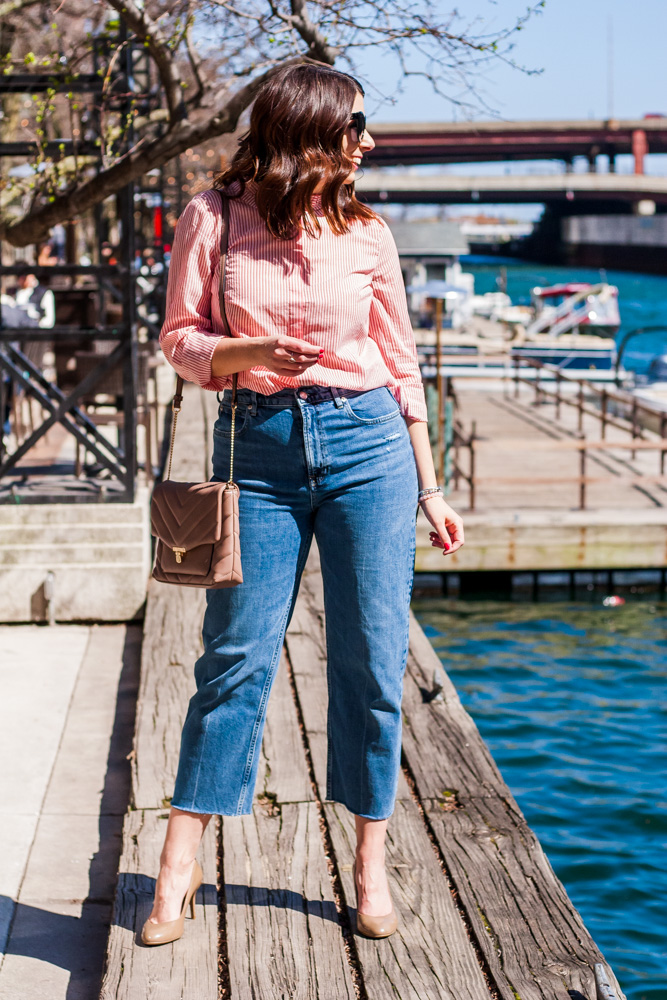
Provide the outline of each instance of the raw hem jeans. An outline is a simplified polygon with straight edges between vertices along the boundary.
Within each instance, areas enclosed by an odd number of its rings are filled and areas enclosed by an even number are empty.
[[[251,812],[267,703],[312,538],[318,543],[323,577],[328,659],[328,741],[327,798],[343,803],[352,813],[375,819],[386,819],[393,811],[400,763],[402,686],[408,646],[408,620],[414,558],[417,473],[407,427],[392,395],[385,386],[347,400],[341,392],[325,402],[311,402],[312,388],[263,396],[247,390],[239,391],[235,448],[235,478],[240,487],[240,530],[244,583],[232,589],[209,590],[203,628],[204,652],[195,665],[197,690],[190,701],[182,735],[180,758],[172,806],[185,811],[236,816]],[[225,391],[214,430],[213,479],[228,479],[231,420],[229,393]]]

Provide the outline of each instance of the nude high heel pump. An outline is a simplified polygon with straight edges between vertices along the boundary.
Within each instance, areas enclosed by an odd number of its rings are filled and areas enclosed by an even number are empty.
[[[180,915],[177,919],[168,922],[158,923],[147,920],[142,928],[141,940],[144,945],[158,945],[172,942],[177,940],[183,935],[185,915],[189,905],[191,913],[191,918],[195,920],[195,895],[203,880],[203,873],[199,863],[195,859],[189,887],[184,897]]]
[[[358,907],[358,888],[356,880],[356,860],[353,866],[353,875],[357,907],[356,922],[357,932],[362,935],[369,938],[376,939],[384,938],[393,934],[397,928],[397,916],[393,907],[389,914],[381,916],[372,916],[360,913]]]

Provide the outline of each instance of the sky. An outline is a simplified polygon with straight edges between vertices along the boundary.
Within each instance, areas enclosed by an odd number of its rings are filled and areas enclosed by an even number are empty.
[[[499,62],[488,66],[479,80],[479,89],[501,118],[510,119],[607,118],[611,107],[614,117],[640,118],[646,113],[667,113],[667,59],[664,52],[667,33],[667,2],[661,0],[548,0],[542,14],[534,16],[517,36],[513,56],[519,63],[543,73],[531,77]],[[387,105],[376,111],[370,94],[367,109],[380,121],[463,119],[444,98],[433,94],[427,82],[415,79],[408,82],[406,92],[393,107]],[[491,30],[510,24],[526,10],[527,3],[514,0],[465,0],[457,9],[486,20]],[[392,92],[397,70],[393,61],[368,51],[360,67],[369,81],[376,80],[385,91]],[[608,82],[609,22],[612,34],[613,90],[610,96]],[[443,14],[454,6],[445,0],[434,0]],[[490,118],[488,111],[480,110],[475,117]]]
[[[512,57],[518,64],[540,72],[531,76],[498,60],[490,62],[474,81],[480,97],[479,108],[464,112],[433,91],[429,83],[416,77],[406,81],[404,93],[397,95],[395,103],[379,103],[375,89],[386,95],[396,93],[397,67],[392,58],[369,49],[359,67],[368,86],[366,105],[371,133],[373,120],[384,122],[411,121],[514,120],[618,118],[640,118],[647,113],[667,113],[667,58],[664,51],[667,34],[667,0],[547,0],[543,12],[533,16],[518,35]],[[466,0],[457,7],[468,19],[481,18],[492,32],[510,25],[527,9],[527,0]],[[481,174],[558,169],[543,163],[479,164],[429,168],[448,172]],[[541,206],[497,206],[501,213],[528,220],[540,216]],[[646,173],[667,175],[667,156],[648,156],[645,165]],[[617,169],[621,172],[633,171],[632,157],[617,157]],[[455,6],[446,0],[433,0],[442,15]],[[450,208],[448,215],[466,214],[470,207]],[[575,162],[575,169],[587,170],[587,164]],[[606,169],[605,157],[598,168]]]

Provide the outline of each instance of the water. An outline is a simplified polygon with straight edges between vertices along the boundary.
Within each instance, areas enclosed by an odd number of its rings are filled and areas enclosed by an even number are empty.
[[[615,972],[629,1000],[667,1000],[667,705],[664,698],[667,675],[667,604],[638,601],[608,610],[597,596],[590,603],[524,603],[422,599],[412,602],[416,613],[526,817],[597,944]]]
[[[566,281],[587,281],[593,283],[601,281],[601,272],[595,269],[562,267],[520,262],[508,258],[500,262],[496,259],[471,256],[462,258],[463,269],[475,274],[475,291],[479,294],[497,290],[496,280],[502,263],[507,268],[507,292],[515,304],[530,305],[530,288],[538,285],[545,286]],[[602,272],[602,278],[619,287],[619,302],[622,324],[616,342],[628,331],[650,325],[667,325],[667,277],[611,270]],[[646,371],[652,358],[657,354],[667,353],[667,329],[664,333],[646,334],[631,339],[623,355],[623,363],[626,368],[642,373]]]

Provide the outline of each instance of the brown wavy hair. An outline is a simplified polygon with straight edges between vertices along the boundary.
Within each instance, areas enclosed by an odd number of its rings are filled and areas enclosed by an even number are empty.
[[[323,214],[334,233],[341,234],[349,232],[351,219],[367,221],[377,217],[375,213],[356,198],[353,183],[344,184],[353,166],[352,159],[343,152],[342,142],[356,94],[365,94],[361,85],[354,77],[324,65],[310,63],[291,67],[272,76],[259,91],[252,109],[249,130],[240,138],[239,147],[230,164],[214,178],[213,188],[226,187],[234,181],[241,182],[240,197],[249,181],[257,182],[256,199],[258,209],[272,235],[280,239],[292,239],[300,226],[311,236],[320,232],[320,222],[311,201],[315,189],[322,180],[321,205]]]

